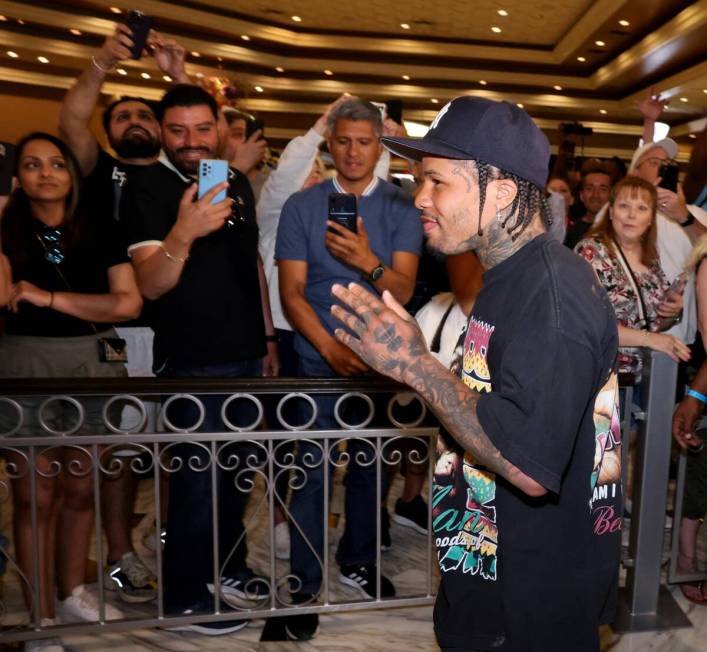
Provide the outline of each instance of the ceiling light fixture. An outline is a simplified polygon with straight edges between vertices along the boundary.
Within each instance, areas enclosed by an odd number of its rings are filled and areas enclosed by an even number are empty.
[[[600,114],[605,115],[609,112],[605,109],[600,109],[599,112]]]
[[[605,42],[601,40],[597,40],[596,42],[595,40],[595,45],[599,47],[603,47],[607,44]]]
[[[116,71],[118,74],[124,76],[128,74],[126,70],[122,68],[117,68]]]
[[[173,81],[171,77],[168,75],[163,75],[163,80],[167,82],[171,82]]]
[[[485,86],[487,85],[487,81],[485,80],[479,80],[479,84],[483,86]]]
[[[194,57],[198,58],[202,55],[200,53],[196,51],[192,51],[191,54]]]
[[[692,134],[689,134],[689,138],[692,139],[696,139],[698,135],[690,133]]]
[[[326,69],[323,71],[325,75],[330,76],[332,76],[334,74],[333,71],[329,70],[330,69]]]
[[[19,19],[18,17],[17,22],[18,24],[23,25],[25,24],[25,21],[23,19]]]
[[[278,66],[274,69],[279,73],[284,73],[285,71],[284,67]]]
[[[582,56],[578,56],[576,60],[583,63],[586,62],[586,58]]]
[[[508,11],[507,11],[503,9],[499,9],[497,12],[499,16],[506,17],[509,15]]]
[[[0,15],[0,22],[4,22],[8,20],[6,16],[2,15]]]
[[[295,22],[299,23],[302,22],[302,18],[300,16],[294,15],[292,16],[291,17],[292,21]]]
[[[431,103],[436,104],[440,103],[438,102],[440,101],[436,98],[431,98]]]
[[[141,75],[142,78],[147,80],[151,78],[150,74],[146,72],[142,72]]]
[[[49,63],[49,59],[46,57],[42,56],[38,56],[37,59],[40,63],[45,64]]]
[[[251,40],[250,36],[246,35],[241,35],[241,39],[245,41],[249,41]]]
[[[122,12],[122,10],[120,8],[116,7],[110,7],[110,11],[115,14],[121,14]]]
[[[497,34],[502,32],[502,30],[500,27],[496,26],[492,26],[491,29],[491,31]]]
[[[411,28],[410,24],[406,23],[400,23],[400,27],[405,30],[409,30]]]
[[[402,75],[402,79],[408,81],[411,79],[409,75]]]
[[[255,86],[254,88],[256,92],[260,93],[264,92],[264,89],[260,86]]]
[[[79,29],[73,28],[69,30],[71,34],[78,36],[82,35],[82,33]]]
[[[619,20],[619,25],[623,27],[627,27],[630,26],[630,22],[626,20]]]
[[[13,51],[7,51],[6,54],[11,58],[19,58],[19,54]]]
[[[689,101],[687,97],[680,97],[680,101],[684,103],[687,103]]]
[[[558,91],[562,91],[563,90],[562,86],[558,85],[555,85],[553,86],[554,90]]]
[[[223,57],[219,56],[217,57],[217,61],[221,62],[223,61]]]
[[[524,108],[524,104],[522,103],[517,103],[517,107],[522,109]]]

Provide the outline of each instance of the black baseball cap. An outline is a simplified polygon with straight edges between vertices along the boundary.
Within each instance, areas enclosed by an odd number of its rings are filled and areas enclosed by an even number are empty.
[[[511,103],[470,96],[461,96],[452,100],[440,110],[426,135],[422,139],[385,137],[381,138],[382,144],[393,153],[407,159],[420,160],[425,156],[462,160],[477,159],[527,180],[543,189],[547,179],[550,155],[550,146],[547,138],[526,112]]]

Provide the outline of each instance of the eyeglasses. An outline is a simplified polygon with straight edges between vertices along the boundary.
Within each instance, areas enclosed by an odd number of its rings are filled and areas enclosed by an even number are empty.
[[[53,227],[46,227],[38,236],[45,250],[45,259],[49,262],[56,265],[61,264],[65,257],[65,251],[61,241],[63,233],[61,229]]]
[[[657,157],[651,157],[646,159],[640,163],[637,167],[640,167],[646,164],[654,168],[657,168],[664,164],[669,162],[668,158],[664,159]]]

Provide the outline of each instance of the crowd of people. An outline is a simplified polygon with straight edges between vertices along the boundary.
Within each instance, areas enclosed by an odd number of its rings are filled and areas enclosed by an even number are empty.
[[[158,68],[175,82],[157,103],[129,96],[112,102],[102,112],[108,151],[89,127],[107,73],[130,56],[131,30],[118,24],[65,97],[58,118],[59,137],[37,130],[16,145],[16,185],[0,217],[0,306],[7,306],[0,342],[1,378],[117,377],[152,373],[161,378],[338,377],[384,373],[410,385],[430,406],[443,426],[435,472],[433,519],[442,579],[435,615],[435,631],[443,650],[553,650],[557,639],[577,650],[595,650],[596,628],[611,612],[617,574],[621,490],[590,496],[585,489],[620,483],[620,437],[613,428],[616,346],[619,372],[641,378],[641,348],[650,348],[697,369],[707,321],[707,244],[707,130],[698,136],[683,184],[663,188],[660,167],[676,158],[678,145],[668,138],[638,146],[625,176],[613,162],[586,160],[577,185],[563,172],[550,174],[548,141],[522,110],[508,103],[457,97],[441,111],[424,140],[405,139],[405,130],[367,100],[345,95],[333,101],[307,132],[288,143],[274,168],[262,165],[268,148],[251,115],[226,107],[185,75],[183,47],[152,32],[147,44]],[[218,472],[219,505],[213,507],[211,474],[199,472],[209,455],[183,442],[170,453],[192,460],[169,474],[163,574],[165,612],[174,616],[214,612],[212,523],[219,523],[220,595],[226,609],[267,599],[273,587],[250,568],[243,519],[249,495],[226,468]],[[92,475],[50,472],[56,464],[79,471],[91,462],[75,448],[53,447],[37,457],[36,497],[27,472],[13,479],[14,549],[20,570],[39,579],[37,608],[44,628],[66,619],[99,620],[99,600],[86,579],[86,565],[93,528]],[[275,509],[277,557],[290,560],[292,605],[316,604],[321,589],[327,461],[319,447],[304,439],[289,445],[308,477],[289,490],[290,529],[284,510]],[[389,545],[388,505],[377,506],[376,468],[365,440],[349,441],[344,530],[336,554],[338,581],[368,599],[394,597],[395,585],[376,567],[378,512],[385,521],[380,542]],[[137,479],[123,472],[102,481],[102,520],[108,546],[105,586],[129,604],[155,600],[157,579],[132,547],[131,524]],[[695,428],[707,393],[707,372],[701,371],[676,412],[675,439],[691,451],[678,568],[695,570],[697,529],[707,510],[704,457]],[[425,474],[411,462],[391,518],[426,534],[429,507],[421,495]],[[330,194],[351,193],[358,199],[355,229],[327,219]],[[202,159],[227,159],[228,180],[201,194],[196,181]],[[318,633],[317,614],[286,616],[285,629],[290,640],[307,641]],[[390,181],[390,151],[408,160],[418,185],[412,193]],[[317,394],[315,429],[337,429],[336,394]],[[222,396],[204,396],[202,431],[222,431]],[[105,432],[101,403],[88,399],[80,434]],[[175,428],[188,428],[200,418],[195,404],[175,404],[168,417]],[[236,632],[248,623],[235,618],[187,626],[208,635]],[[21,399],[26,418],[17,436],[40,434],[37,399]],[[73,407],[57,402],[44,422],[59,432],[71,427]],[[444,288],[425,275],[438,264],[424,252],[423,240],[444,258]],[[695,582],[681,587],[688,600],[707,604],[707,590]],[[662,100],[655,93],[640,107],[649,127]],[[60,638],[29,642],[27,649],[61,652]],[[401,307],[421,304],[418,329]],[[29,461],[18,453],[6,453],[6,461],[19,470]],[[566,542],[561,554],[546,555],[554,536]],[[499,128],[528,146],[493,139]],[[356,424],[366,418],[352,405],[345,420]],[[118,620],[122,611],[107,602],[104,617]],[[246,441],[231,448],[243,458],[253,452]],[[12,429],[11,416],[0,414],[0,432]],[[611,519],[610,536],[591,538],[603,525]],[[33,535],[37,541],[38,569],[33,569]],[[387,497],[389,478],[384,475],[379,493]],[[286,477],[277,494],[288,495]]]

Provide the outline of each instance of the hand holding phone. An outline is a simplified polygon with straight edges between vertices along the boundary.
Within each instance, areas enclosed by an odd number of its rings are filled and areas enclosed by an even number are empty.
[[[357,221],[357,202],[355,194],[345,193],[330,193],[328,200],[328,219],[348,229],[354,233],[357,233],[356,219]],[[329,228],[329,232],[335,232],[333,229]]]
[[[264,139],[264,121],[260,119],[250,119],[246,121],[246,128],[245,137],[247,141],[252,135],[258,131],[260,131],[260,135],[259,139]]]
[[[201,199],[210,190],[217,185],[228,181],[228,162],[224,160],[203,159],[199,161],[199,177],[198,198]],[[211,202],[213,204],[223,201],[226,197],[226,189],[217,194]]]
[[[658,186],[676,193],[677,191],[679,169],[677,165],[672,163],[668,163],[660,165],[658,176],[659,174],[660,179]]]
[[[152,25],[152,18],[137,10],[131,10],[127,17],[126,24],[132,33],[131,38],[133,45],[130,51],[130,55],[132,59],[136,60],[140,59],[147,43],[148,36]]]

